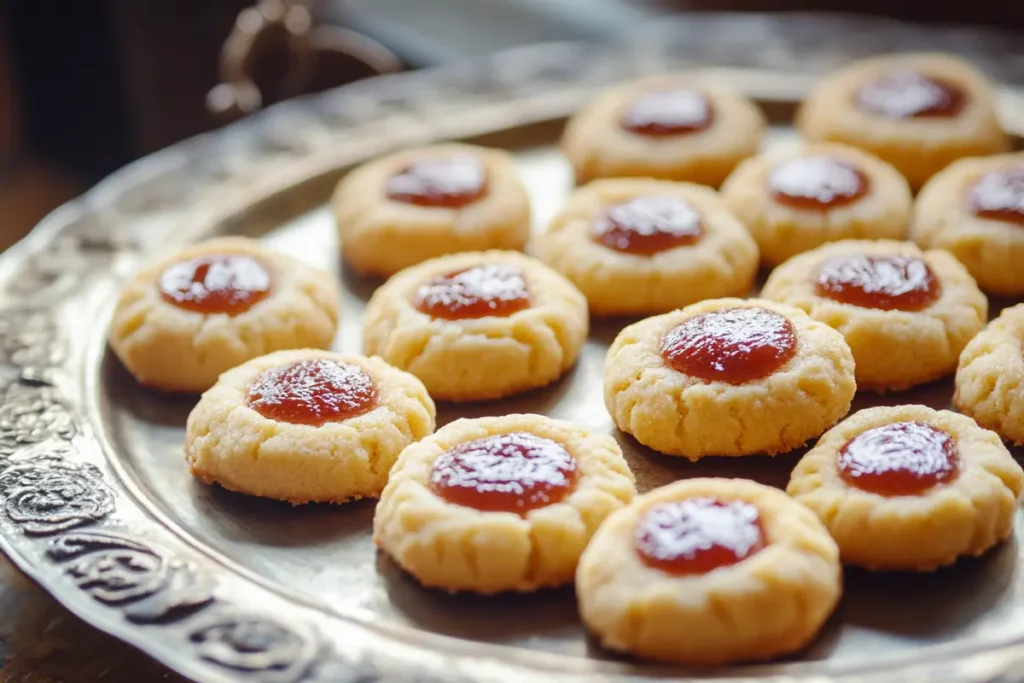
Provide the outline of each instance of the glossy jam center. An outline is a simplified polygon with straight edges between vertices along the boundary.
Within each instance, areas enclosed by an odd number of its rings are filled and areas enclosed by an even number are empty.
[[[870,186],[867,177],[851,164],[825,156],[813,156],[793,159],[778,166],[771,174],[768,182],[773,198],[778,202],[798,208],[815,209],[825,209],[849,204],[866,194]]]
[[[222,314],[236,315],[244,312],[269,295],[271,291],[272,279],[269,271],[256,257],[240,254],[215,254],[202,256],[170,265],[160,276],[159,285],[162,298],[168,302],[185,309],[206,314]]]
[[[455,320],[493,316],[506,316],[529,307],[531,296],[521,271],[514,267],[501,264],[489,264],[474,267],[435,278],[420,286],[416,295],[416,306],[422,312],[436,318]]]
[[[1002,172],[994,172],[984,175],[969,191],[968,202],[973,213],[979,217],[1024,225],[1024,163]]]
[[[248,406],[268,419],[283,422],[318,426],[328,422],[344,420],[371,411],[377,404],[378,392],[373,380],[359,366],[323,359],[312,359],[270,369],[262,373],[250,387],[247,396]]]
[[[697,497],[676,502],[662,503],[651,507],[642,518],[636,529],[635,546],[641,558],[647,565],[678,575],[704,574],[720,567],[736,564],[764,548],[765,542],[758,509],[745,501],[722,502],[708,497]]]
[[[938,279],[925,262],[919,258],[896,256],[872,256],[857,254],[836,257],[825,262],[816,278],[816,289],[818,294],[838,302],[866,308],[886,310],[918,311],[930,306],[940,295],[940,285]]]
[[[693,244],[700,238],[703,229],[699,215],[686,202],[673,197],[649,196],[635,198],[627,202],[611,206],[596,219],[593,228],[593,237],[596,242],[617,251],[641,255],[649,255],[672,248]]]
[[[921,493],[940,483],[951,481],[959,473],[959,455],[954,439],[946,432],[918,422],[898,422],[866,431],[853,438],[841,448],[837,463],[839,474],[844,481],[863,490],[887,496],[914,495]]]
[[[717,310],[692,317],[668,332],[662,339],[662,357],[667,365],[681,373],[709,381],[720,381],[737,384],[771,375],[796,353],[796,335],[791,321],[781,315],[765,309],[753,307]]]
[[[862,86],[857,93],[856,100],[858,107],[863,111],[889,118],[902,119],[925,117],[954,117],[962,110],[966,94],[958,87],[950,83],[934,79],[913,71],[901,70],[883,76]]]
[[[387,183],[387,196],[393,200],[428,207],[461,208],[478,200],[486,194],[488,184],[486,171],[480,160],[471,155],[459,155],[444,159],[415,163],[390,178]]]
[[[709,128],[713,118],[713,109],[706,96],[697,90],[687,89],[670,90],[650,92],[640,95],[630,103],[621,116],[620,124],[625,129],[642,135],[659,136],[697,132]]]
[[[430,481],[433,492],[452,503],[481,510],[523,513],[558,502],[568,494],[576,479],[577,463],[561,443],[526,432],[516,432],[491,436],[460,444],[443,453],[435,462]]]

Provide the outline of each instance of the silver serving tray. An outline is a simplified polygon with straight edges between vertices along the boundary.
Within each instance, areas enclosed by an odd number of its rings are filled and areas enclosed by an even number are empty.
[[[337,178],[351,165],[399,147],[446,139],[468,139],[513,150],[534,201],[538,227],[556,211],[570,189],[571,173],[552,147],[565,115],[607,83],[680,66],[715,66],[717,75],[761,101],[777,125],[770,144],[784,144],[793,134],[783,125],[816,73],[868,52],[928,48],[960,51],[1009,84],[1024,76],[1012,37],[956,30],[927,31],[884,21],[838,18],[707,15],[654,26],[633,42],[610,50],[573,43],[531,47],[455,67],[372,80],[312,98],[279,105],[250,120],[179,145],[132,165],[53,214],[0,261],[0,546],[14,562],[79,616],[199,681],[337,682],[420,681],[448,682],[641,681],[684,675],[711,676],[732,681],[1004,681],[1024,674],[1024,582],[1017,539],[983,557],[931,575],[877,575],[848,571],[846,597],[836,615],[808,651],[784,663],[710,671],[668,670],[610,656],[588,639],[578,621],[571,589],[500,598],[453,597],[422,589],[375,551],[369,537],[373,503],[298,508],[236,495],[191,481],[182,460],[183,428],[195,398],[160,395],[140,389],[106,349],[105,336],[117,288],[151,253],[219,233],[247,233],[339,273],[344,290],[344,317],[336,348],[359,351],[359,316],[374,283],[341,273],[333,224],[324,202]],[[464,408],[440,407],[440,424],[460,416],[532,411],[576,421],[617,436],[644,490],[687,475],[743,476],[782,486],[798,455],[687,462],[653,454],[614,430],[601,402],[601,365],[605,348],[623,322],[598,322],[577,367],[551,389],[512,400]],[[952,389],[947,381],[887,399],[947,406]],[[1009,87],[1003,94],[1008,127],[1022,131],[1016,93]]]

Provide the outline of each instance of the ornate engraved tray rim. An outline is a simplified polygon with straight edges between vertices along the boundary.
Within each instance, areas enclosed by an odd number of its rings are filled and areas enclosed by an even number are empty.
[[[82,197],[58,209],[0,259],[0,548],[23,570],[81,618],[142,649],[175,670],[201,681],[516,681],[528,674],[539,680],[618,680],[660,677],[666,672],[622,663],[579,660],[432,635],[413,640],[394,629],[331,614],[293,596],[217,553],[197,548],[171,528],[94,431],[96,405],[83,405],[90,379],[81,371],[87,345],[74,343],[72,328],[90,325],[114,286],[153,248],[194,238],[272,196],[391,148],[437,139],[459,138],[560,118],[593,89],[611,82],[684,65],[707,67],[762,100],[791,100],[815,74],[798,69],[812,61],[820,71],[861,53],[835,45],[830,26],[873,37],[859,51],[879,51],[879,44],[912,48],[931,41],[947,49],[961,48],[1009,83],[1009,59],[1001,45],[1014,37],[965,31],[925,32],[894,22],[845,17],[704,15],[655,25],[633,41],[614,49],[571,43],[524,47],[469,64],[381,78],[277,106],[253,118],[169,148],[118,171]],[[931,660],[830,667],[817,662],[700,673],[733,680],[801,680],[846,678],[954,680],[1003,680],[1022,671],[1024,648],[1001,646],[974,653],[971,648],[945,648]],[[711,49],[707,41],[724,30],[737,39],[724,51]]]

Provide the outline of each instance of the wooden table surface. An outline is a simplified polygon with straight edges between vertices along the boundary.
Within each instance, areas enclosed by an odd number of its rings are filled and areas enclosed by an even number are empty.
[[[64,608],[12,565],[4,556],[0,553],[0,683],[147,683],[155,681],[170,683],[188,683],[186,679],[170,672],[133,648],[87,625]]]

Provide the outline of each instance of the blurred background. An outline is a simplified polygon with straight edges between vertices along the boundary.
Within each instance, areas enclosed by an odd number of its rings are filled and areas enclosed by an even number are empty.
[[[21,237],[46,213],[124,164],[182,139],[219,126],[273,101],[390,71],[421,68],[531,42],[561,40],[608,40],[661,17],[703,11],[826,11],[877,14],[918,22],[994,25],[1006,28],[1024,28],[1024,2],[1009,0],[940,3],[917,0],[293,0],[37,0],[0,0],[0,227],[0,251]]]

